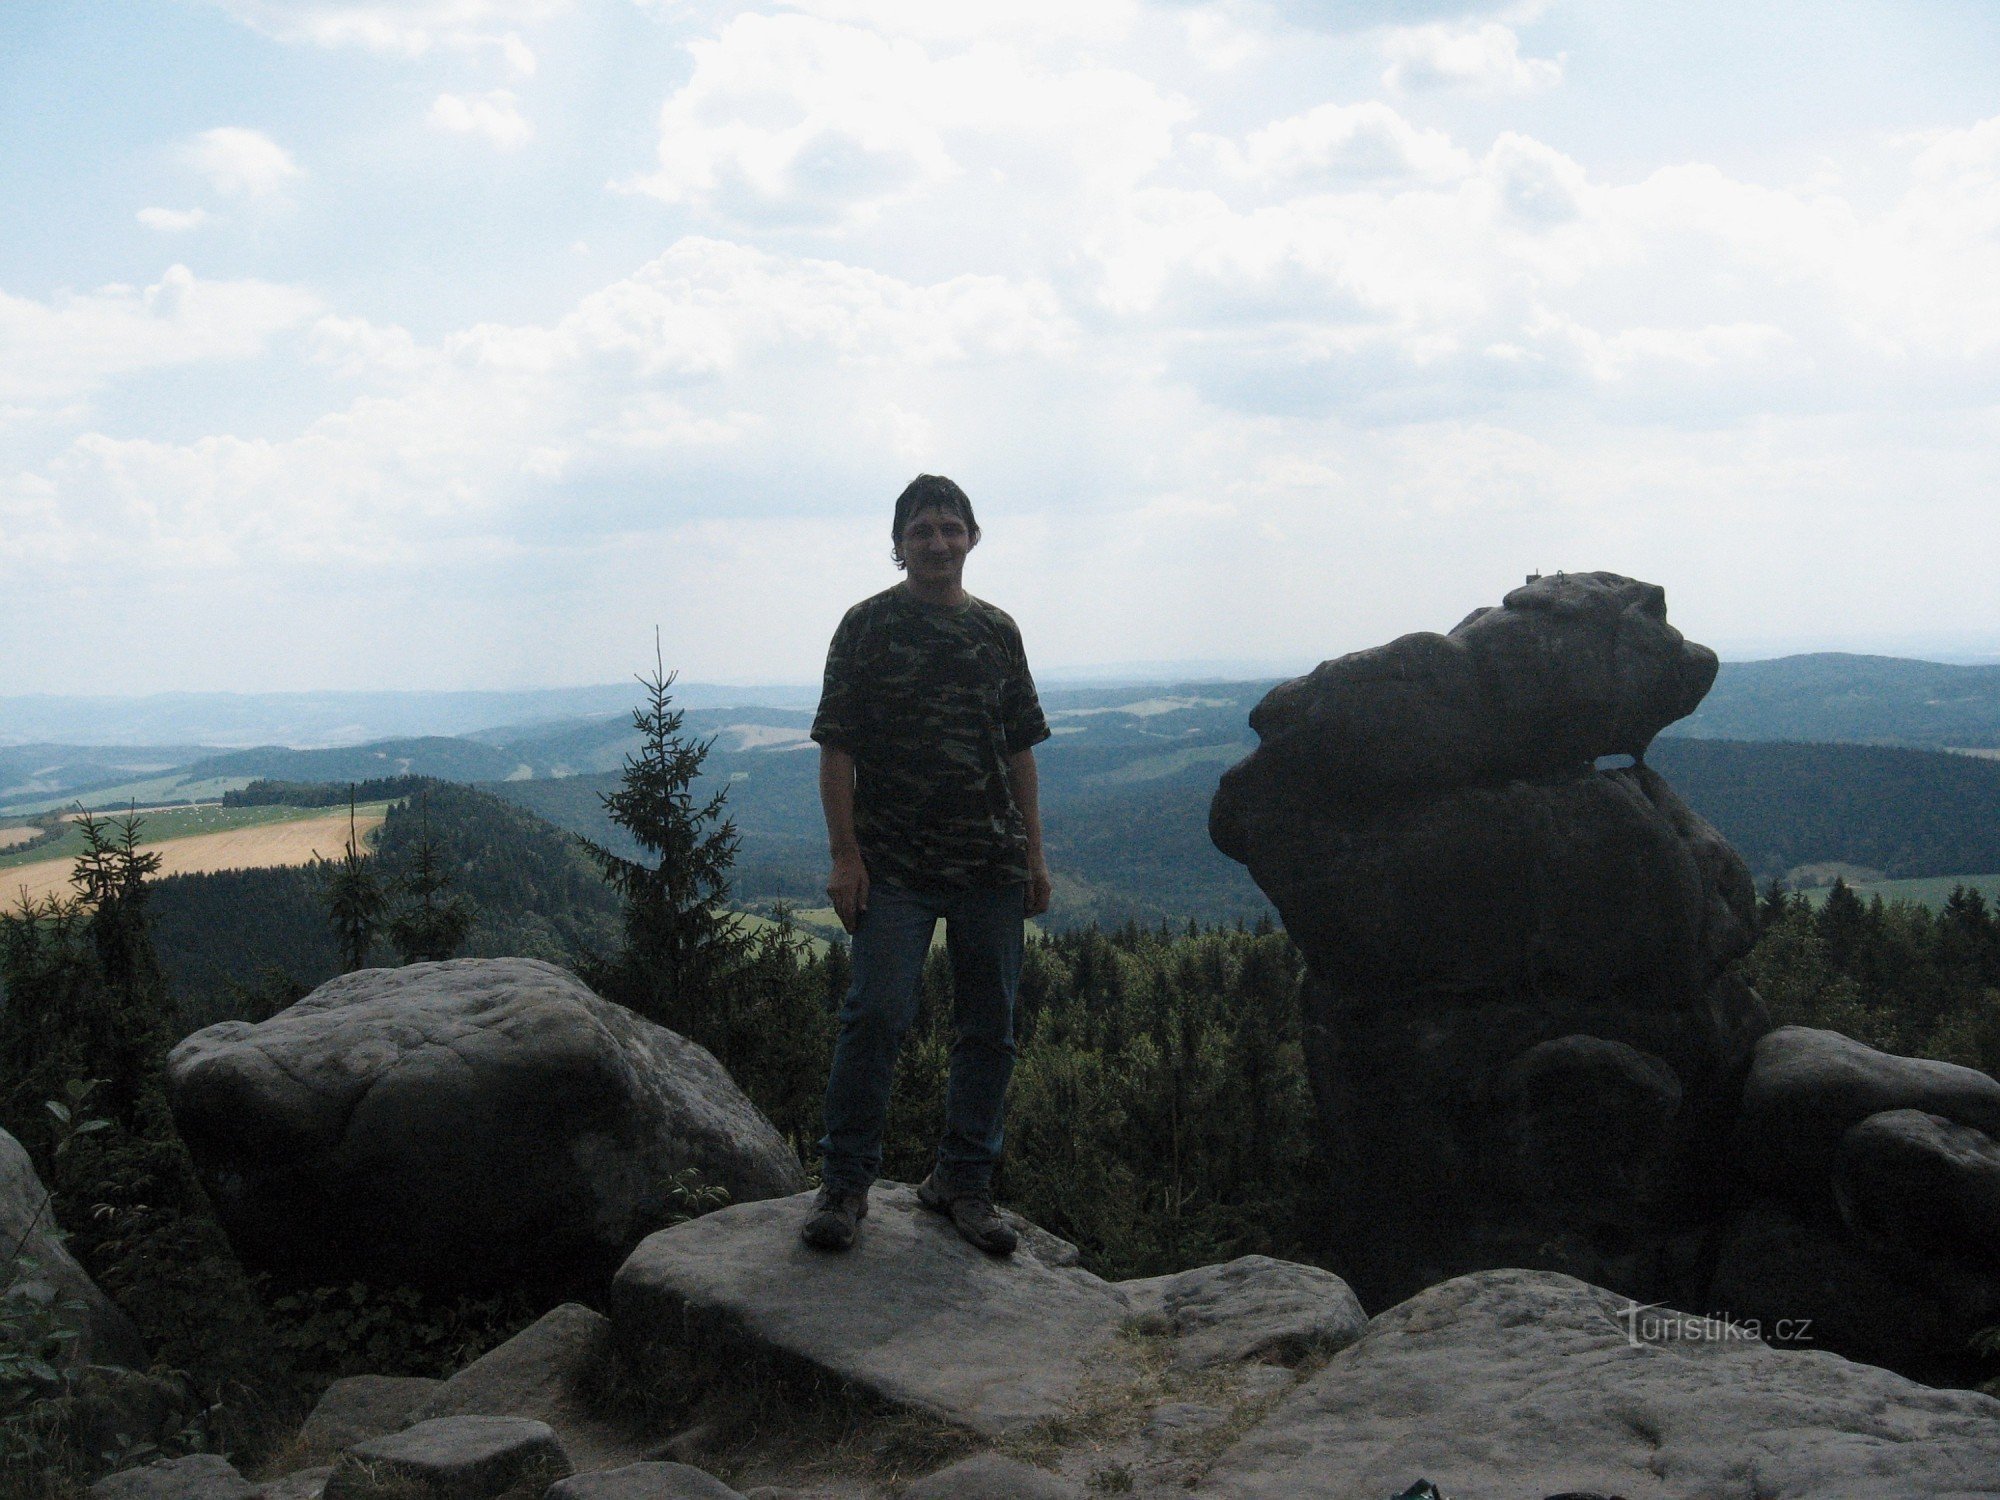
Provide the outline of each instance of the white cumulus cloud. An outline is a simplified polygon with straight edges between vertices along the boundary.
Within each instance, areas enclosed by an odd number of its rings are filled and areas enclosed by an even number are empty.
[[[227,126],[205,130],[183,145],[180,152],[182,162],[207,178],[212,188],[222,196],[256,198],[269,196],[303,173],[289,152],[260,131],[245,127]]]
[[[521,110],[519,100],[513,92],[502,89],[475,95],[441,94],[434,102],[427,116],[431,124],[452,133],[479,136],[502,150],[513,150],[525,145],[533,136],[533,126]]]
[[[517,34],[520,28],[539,25],[569,11],[572,0],[215,0],[230,14],[261,32],[282,41],[332,48],[351,47],[418,58],[440,47],[467,50],[493,47],[522,75],[533,70],[532,58]]]
[[[1474,27],[1435,23],[1391,30],[1383,46],[1389,62],[1382,79],[1392,89],[1413,91],[1436,88],[1464,88],[1503,93],[1527,93],[1556,86],[1563,79],[1563,58],[1530,58],[1521,54],[1519,36],[1509,27],[1498,22],[1487,22]]]
[[[1134,73],[1098,66],[1046,67],[1013,48],[983,44],[935,54],[913,41],[801,14],[735,17],[716,37],[691,43],[694,73],[662,108],[658,169],[625,185],[672,202],[698,205],[742,222],[835,225],[867,221],[886,207],[954,180],[975,163],[1003,178],[1014,192],[1127,183],[1166,158],[1187,106]]]
[[[203,226],[212,218],[206,209],[198,207],[182,210],[154,206],[139,209],[136,216],[138,222],[148,228],[165,233],[181,233]]]
[[[202,281],[184,266],[174,265],[146,289],[117,285],[44,303],[0,292],[0,400],[50,400],[90,393],[122,375],[165,366],[213,360],[242,360],[261,353],[275,335],[305,323],[320,309],[316,297],[297,289],[260,281]]]

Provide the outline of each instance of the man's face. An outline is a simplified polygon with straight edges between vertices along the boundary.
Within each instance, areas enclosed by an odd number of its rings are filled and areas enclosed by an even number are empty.
[[[972,538],[963,518],[952,509],[930,505],[915,512],[906,523],[900,541],[900,547],[909,575],[918,582],[931,585],[959,584],[965,559],[972,545]]]

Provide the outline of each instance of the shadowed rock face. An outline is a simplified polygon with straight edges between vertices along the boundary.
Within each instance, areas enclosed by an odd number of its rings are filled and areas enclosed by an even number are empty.
[[[1735,852],[1642,763],[1597,770],[1598,757],[1641,756],[1661,728],[1692,711],[1715,679],[1716,656],[1670,627],[1659,587],[1608,573],[1538,579],[1442,635],[1423,633],[1338,659],[1273,690],[1250,716],[1260,747],[1225,774],[1210,811],[1214,843],[1249,867],[1308,960],[1304,998],[1308,1060],[1335,1169],[1351,1188],[1337,1233],[1364,1298],[1376,1304],[1480,1265],[1542,1264],[1648,1297],[1672,1293],[1671,1243],[1704,1212],[1685,1193],[1688,1164],[1714,1152],[1748,1051],[1768,1026],[1760,1000],[1726,971],[1755,939],[1754,885]]]
[[[166,1075],[172,1112],[233,1243],[246,1263],[290,1277],[408,1283],[461,1292],[515,1286],[573,1295],[598,1294],[631,1246],[673,1216],[666,1194],[673,1172],[692,1166],[741,1201],[796,1191],[804,1178],[789,1147],[705,1049],[596,995],[563,969],[535,960],[462,960],[345,974],[263,1024],[225,1023],[191,1035],[170,1053]]]

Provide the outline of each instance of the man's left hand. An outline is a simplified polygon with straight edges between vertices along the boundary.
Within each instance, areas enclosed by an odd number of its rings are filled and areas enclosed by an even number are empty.
[[[1050,907],[1052,891],[1052,881],[1046,865],[1038,861],[1031,866],[1025,899],[1024,916],[1031,918],[1046,913]]]

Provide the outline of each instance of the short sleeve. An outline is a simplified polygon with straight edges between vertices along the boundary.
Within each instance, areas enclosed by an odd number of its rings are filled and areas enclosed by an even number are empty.
[[[1009,620],[1010,669],[1003,689],[1001,709],[1007,755],[1013,756],[1050,738],[1051,733],[1040,705],[1019,633]]]
[[[820,744],[851,750],[861,737],[861,707],[855,660],[859,630],[855,611],[849,611],[837,628],[830,645],[824,673],[821,699],[810,730],[810,737]]]

